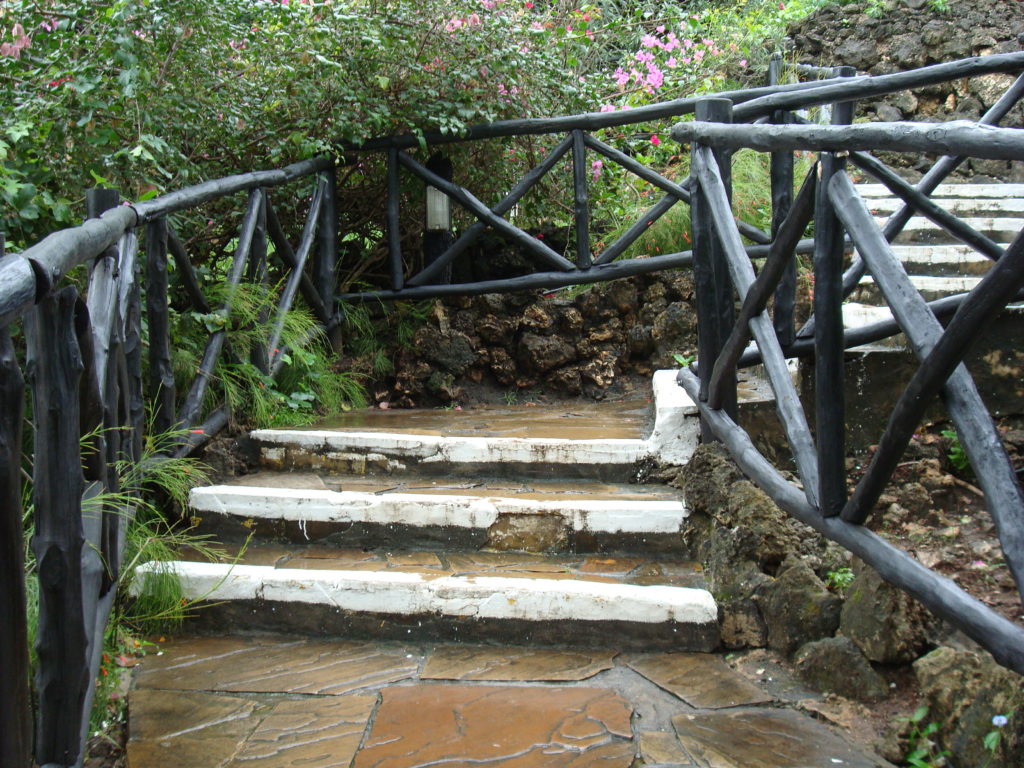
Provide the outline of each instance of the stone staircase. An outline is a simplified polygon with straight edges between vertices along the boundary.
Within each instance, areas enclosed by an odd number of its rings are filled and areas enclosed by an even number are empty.
[[[893,244],[894,251],[904,265],[913,283],[928,301],[974,289],[993,262],[968,246],[957,243],[951,236],[928,219],[915,215]],[[937,204],[1005,248],[1024,227],[1024,184],[942,184],[931,197]],[[844,308],[847,328],[890,317],[871,275],[866,274]],[[880,223],[902,206],[902,202],[882,184],[858,184],[857,188]]]
[[[688,513],[674,490],[639,484],[655,459],[684,464],[697,443],[695,409],[674,382],[674,371],[655,375],[653,408],[647,403],[454,411],[358,413],[314,429],[256,431],[263,471],[220,485],[194,489],[190,509],[201,529],[223,542],[238,562],[204,563],[187,555],[168,566],[144,565],[142,573],[169,570],[179,578],[187,598],[204,602],[181,636],[161,645],[161,654],[144,659],[129,696],[131,768],[272,768],[323,766],[414,768],[431,765],[588,766],[683,768],[792,768],[889,765],[823,725],[845,720],[762,650],[718,656],[717,608],[683,542]],[[987,260],[949,242],[929,223],[913,220],[895,248],[928,299],[971,288],[989,266]],[[935,197],[1004,244],[1021,228],[1024,187],[946,186]],[[851,387],[892,379],[907,352],[877,344],[851,354]],[[845,310],[848,326],[889,316],[866,278]],[[741,420],[772,404],[756,374],[741,384]],[[860,187],[881,217],[897,205],[880,187]],[[883,398],[874,389],[872,398],[847,399],[884,415]],[[865,429],[865,444],[878,437],[873,427]]]
[[[239,556],[236,563],[197,562],[186,555],[169,566],[190,598],[205,602],[178,637],[160,639],[160,651],[142,659],[129,694],[128,765],[132,768],[415,768],[484,765],[530,768],[806,768],[827,765],[892,768],[820,720],[843,722],[844,713],[811,691],[765,651],[719,656],[718,610],[682,540],[689,515],[676,490],[638,483],[657,454],[683,464],[695,446],[698,427],[693,406],[674,382],[674,370],[655,375],[654,402],[418,412],[382,411],[351,414],[318,429],[257,431],[264,471],[221,485],[195,489],[190,502],[197,524]],[[741,411],[755,411],[767,403],[754,382],[742,385]]]
[[[847,447],[856,451],[877,442],[900,393],[920,363],[901,334],[848,351],[846,367]],[[928,301],[974,289],[993,262],[967,246],[953,242],[952,237],[923,217],[913,217],[893,245],[912,282]],[[1024,305],[1010,305],[976,343],[966,363],[990,410],[997,414],[1024,412],[1024,402],[1019,384],[1024,371],[1024,353],[1019,342],[1024,334]],[[941,184],[931,198],[1003,247],[1009,244],[1024,226],[1024,184]],[[844,324],[848,329],[863,326],[893,317],[870,275],[865,276],[843,307]],[[860,184],[856,186],[881,223],[902,204],[881,184]],[[946,420],[945,411],[938,404],[926,415],[926,419]],[[803,377],[804,396],[809,396],[809,377]]]
[[[190,505],[199,530],[240,551],[251,532],[252,538],[235,564],[179,561],[168,566],[181,580],[187,599],[204,599],[217,605],[199,611],[199,623],[269,631],[304,631],[424,639],[498,639],[512,634],[527,642],[599,643],[613,631],[621,645],[707,651],[717,647],[717,609],[682,541],[687,511],[675,492],[660,487],[632,484],[658,455],[682,463],[695,446],[697,425],[692,407],[667,371],[659,373],[653,427],[647,402],[602,407],[581,404],[562,414],[536,408],[372,412],[353,414],[326,428],[252,432],[265,471],[227,484],[194,489]]]

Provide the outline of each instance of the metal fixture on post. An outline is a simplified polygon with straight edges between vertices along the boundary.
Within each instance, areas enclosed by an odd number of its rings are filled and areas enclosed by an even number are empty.
[[[425,228],[423,240],[424,267],[428,266],[438,259],[452,244],[451,223],[451,199],[442,190],[431,185],[427,185],[425,191]],[[437,151],[428,160],[426,164],[427,169],[448,181],[453,178],[453,167],[449,157]],[[452,271],[450,263],[435,280],[435,284],[450,284]]]

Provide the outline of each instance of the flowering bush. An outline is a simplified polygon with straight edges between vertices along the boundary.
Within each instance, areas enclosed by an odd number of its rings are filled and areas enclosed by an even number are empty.
[[[79,215],[84,188],[102,180],[133,197],[251,168],[275,166],[329,149],[338,141],[359,142],[371,136],[426,129],[457,132],[471,124],[503,118],[581,111],[594,99],[580,70],[592,38],[583,31],[585,8],[559,14],[545,5],[507,0],[290,0],[115,0],[101,4],[70,0],[12,0],[0,8],[0,93],[6,108],[0,116],[0,226],[15,246],[28,244]]]

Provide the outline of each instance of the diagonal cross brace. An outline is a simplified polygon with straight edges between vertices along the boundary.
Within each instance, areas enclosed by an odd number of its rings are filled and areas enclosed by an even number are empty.
[[[763,362],[776,398],[776,407],[795,459],[808,501],[813,506],[818,506],[818,468],[815,448],[801,403],[793,383],[771,321],[765,311],[750,318],[749,325],[763,357]],[[732,280],[738,292],[745,296],[755,282],[754,270],[747,255],[734,222],[726,190],[710,147],[695,146],[695,171],[701,191],[713,213],[715,230],[725,252]],[[703,364],[713,364],[712,360]]]
[[[977,476],[996,526],[1005,557],[1019,589],[1024,585],[1024,495],[995,426],[965,365],[959,362],[942,388],[943,398]],[[912,283],[847,175],[840,172],[829,182],[829,193],[837,212],[865,260],[869,269],[917,356],[925,361],[941,342],[944,330]]]

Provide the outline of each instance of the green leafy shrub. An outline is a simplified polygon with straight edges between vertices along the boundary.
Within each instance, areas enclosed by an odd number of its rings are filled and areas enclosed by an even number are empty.
[[[129,198],[257,167],[271,167],[333,149],[339,141],[358,143],[372,136],[433,129],[455,134],[471,124],[503,118],[577,111],[586,103],[587,81],[580,82],[581,52],[591,45],[585,11],[519,3],[482,3],[471,0],[393,0],[383,3],[354,0],[279,3],[271,0],[117,0],[107,3],[13,0],[0,9],[0,98],[7,107],[0,117],[0,194],[3,204],[1,227],[16,246],[30,244],[56,227],[69,224],[86,188],[97,181],[118,187]],[[497,163],[467,169],[486,180]]]

